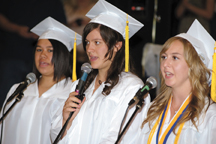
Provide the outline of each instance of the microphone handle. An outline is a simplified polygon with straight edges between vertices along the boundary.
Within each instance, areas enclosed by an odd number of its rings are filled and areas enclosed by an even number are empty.
[[[76,90],[75,91],[81,95],[83,92],[85,81],[84,81],[80,79],[78,85],[77,83]]]
[[[83,94],[84,87],[85,81],[81,80],[80,80],[76,87],[76,90],[74,90],[78,93],[80,93],[74,97],[76,97],[82,101],[85,95],[86,94]]]
[[[142,89],[140,92],[140,94],[139,92],[137,96],[139,100],[144,99],[146,94],[148,93],[150,89]]]
[[[25,82],[21,82],[20,84],[13,93],[7,100],[7,104],[9,102],[17,95],[21,92],[23,92],[23,90],[27,87],[28,83],[24,81]]]
[[[130,106],[134,103],[138,96],[139,94],[140,96],[141,89],[141,87],[137,92],[133,98],[133,100],[132,98],[128,104],[128,106]]]
[[[140,100],[144,99],[146,97],[144,97],[149,91],[148,87],[147,89],[146,87],[146,85],[145,87],[139,89],[133,98],[134,99],[130,99],[132,100],[127,104],[130,106],[133,104],[134,104],[137,99]]]
[[[76,97],[82,101],[84,99],[85,95],[86,94],[81,94],[83,95],[78,95],[74,96]]]
[[[84,93],[83,95],[83,92],[85,81],[84,82],[81,78],[80,80],[76,87],[75,91],[79,93],[79,94],[74,97],[76,97],[82,101],[84,99],[85,95]],[[69,121],[72,116],[74,112],[70,112],[69,116],[62,128],[54,141],[54,143],[52,144],[57,144],[62,137],[65,131]]]

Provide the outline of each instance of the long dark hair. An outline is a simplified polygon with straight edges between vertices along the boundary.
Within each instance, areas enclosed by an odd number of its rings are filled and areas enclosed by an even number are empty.
[[[72,72],[72,59],[71,55],[68,50],[66,46],[64,44],[59,41],[52,39],[48,39],[51,43],[53,47],[53,53],[52,62],[54,65],[54,75],[53,80],[59,82],[63,76],[67,78],[70,77],[71,77]],[[33,71],[36,75],[36,76],[38,80],[41,74],[37,69],[34,61],[33,66]]]
[[[114,48],[117,42],[122,42],[122,48],[119,50],[118,51],[113,59],[112,63],[107,73],[107,78],[105,82],[105,84],[109,84],[105,86],[102,93],[106,96],[110,94],[112,88],[117,84],[119,80],[119,76],[122,71],[124,71],[125,65],[125,41],[122,35],[118,32],[108,27],[101,24],[95,23],[88,23],[85,27],[83,33],[82,41],[84,49],[85,51],[86,49],[86,38],[89,33],[93,30],[95,29],[99,29],[101,37],[106,44],[108,48],[108,50],[105,56],[106,58],[107,56],[108,60],[112,59],[114,50]],[[98,73],[98,69],[94,69],[89,75],[86,82],[84,89],[84,91],[87,89],[94,79]],[[133,63],[131,57],[130,59],[130,72],[134,73],[135,75],[135,70],[132,63]]]

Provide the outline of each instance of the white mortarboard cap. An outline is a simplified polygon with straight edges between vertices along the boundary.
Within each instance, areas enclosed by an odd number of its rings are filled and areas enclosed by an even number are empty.
[[[184,33],[177,35],[177,37],[181,37],[189,41],[193,46],[197,52],[201,59],[208,69],[212,69],[213,59],[212,57],[214,53],[214,47],[215,41],[211,36],[199,22],[196,18],[194,21],[187,32],[188,33]]]
[[[109,3],[104,0],[99,0],[86,15],[88,17],[92,20],[89,22],[92,22],[102,24],[117,31],[118,32],[125,38],[125,29],[127,18],[127,14],[116,7]],[[144,25],[135,19],[128,15],[129,27],[129,38],[131,38],[137,31],[141,29]]]
[[[69,51],[71,51],[73,47],[75,36],[75,32],[61,23],[57,21],[51,17],[48,17],[42,21],[33,28],[32,27],[31,31],[39,36],[39,39],[53,39],[57,40],[61,42],[67,47]],[[82,41],[82,37],[78,34],[76,34],[76,44],[79,45]]]

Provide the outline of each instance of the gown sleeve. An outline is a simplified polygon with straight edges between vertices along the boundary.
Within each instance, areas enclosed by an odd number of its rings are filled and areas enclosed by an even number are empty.
[[[100,144],[112,144],[116,142],[118,134],[120,127],[122,121],[129,102],[133,97],[138,90],[143,85],[137,85],[130,85],[130,87],[125,88],[126,94],[125,92],[125,97],[122,97],[122,99],[116,109],[111,122],[109,125],[108,131],[105,132],[107,133],[104,133],[100,142]],[[123,135],[121,140],[121,144],[134,144],[138,130],[139,130],[143,120],[146,112],[147,112],[147,108],[150,103],[150,95],[147,95],[146,99],[145,97],[145,102],[143,107],[142,108],[135,117],[125,134]],[[132,108],[130,107],[126,117],[126,119],[123,126],[121,131],[122,131],[134,112],[136,108],[136,106],[135,104]]]
[[[58,104],[54,104],[53,107],[54,115],[52,117],[53,121],[52,122],[50,133],[51,140],[53,143],[61,130],[63,126],[63,116],[62,118],[63,113],[63,109],[65,102],[67,99],[67,98],[62,102],[60,103],[59,101]],[[70,92],[74,91],[76,84],[77,86],[78,81],[76,81],[72,83],[70,87]],[[68,96],[66,97],[69,97],[69,93]],[[60,142],[58,143],[60,144]]]

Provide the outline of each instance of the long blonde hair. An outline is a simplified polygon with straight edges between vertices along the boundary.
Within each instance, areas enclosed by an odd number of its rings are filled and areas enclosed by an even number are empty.
[[[163,48],[160,53],[160,56],[167,51],[172,43],[177,40],[181,42],[183,44],[184,50],[184,57],[189,68],[189,72],[188,73],[190,82],[192,86],[191,95],[192,93],[192,99],[188,107],[183,116],[175,127],[173,131],[182,123],[191,120],[193,124],[197,129],[196,120],[197,117],[197,121],[201,113],[205,106],[205,102],[206,96],[208,99],[208,107],[210,104],[210,98],[208,95],[210,89],[208,84],[208,80],[210,75],[210,71],[204,64],[201,60],[199,56],[193,46],[187,40],[180,37],[173,37],[169,39],[168,39],[163,46]],[[161,114],[168,102],[172,93],[172,88],[167,86],[166,87],[165,81],[160,72],[161,82],[161,86],[159,95],[154,99],[147,113],[147,118],[143,121],[142,126],[143,128],[144,124],[149,123],[150,128],[152,124],[155,119]]]

